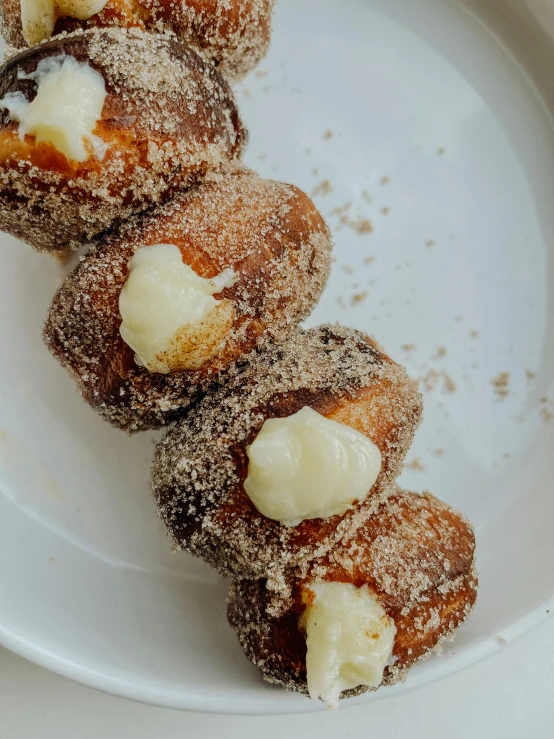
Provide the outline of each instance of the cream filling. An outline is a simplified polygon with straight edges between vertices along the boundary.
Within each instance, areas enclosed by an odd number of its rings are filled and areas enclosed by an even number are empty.
[[[253,442],[247,449],[249,463],[244,489],[260,513],[269,518],[293,527],[305,519],[322,518],[344,513],[354,501],[364,499],[378,477],[381,466],[381,454],[379,448],[367,437],[351,427],[327,418],[306,406],[294,414],[284,418],[267,419]]]
[[[33,79],[38,86],[35,98],[29,103],[22,92],[7,93],[0,103],[1,107],[7,108],[11,120],[19,122],[19,135],[22,140],[27,135],[35,137],[37,143],[45,142],[52,145],[69,160],[83,162],[90,156],[91,150],[101,159],[106,151],[106,144],[92,133],[101,116],[106,94],[104,78],[86,63],[80,63],[74,57],[61,55],[44,59],[38,64],[35,72],[29,75],[19,74],[21,79]]]
[[[233,303],[228,300],[216,300],[213,295],[234,284],[236,276],[232,269],[227,269],[212,279],[202,278],[183,262],[179,249],[175,245],[161,244],[139,248],[129,264],[129,274],[119,298],[119,308],[122,319],[120,330],[122,338],[135,351],[135,361],[152,372],[167,373],[172,371],[198,368],[208,359],[214,356],[231,330],[234,317]]]
[[[33,46],[45,40],[51,38],[57,17],[69,17],[81,20],[86,20],[98,13],[106,6],[108,0],[20,0],[21,20],[23,37],[29,46]]]
[[[301,625],[306,634],[307,653],[306,660],[308,689],[311,699],[321,699],[331,708],[337,708],[341,692],[361,686],[376,688],[382,683],[384,670],[391,658],[396,631],[395,625],[366,585],[358,588],[351,584],[335,582],[318,582],[307,585],[303,591],[303,598],[307,605],[301,619]]]

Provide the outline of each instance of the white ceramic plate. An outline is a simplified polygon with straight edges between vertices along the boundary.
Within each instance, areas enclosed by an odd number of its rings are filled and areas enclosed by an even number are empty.
[[[247,161],[264,175],[296,183],[313,195],[336,234],[336,262],[329,287],[311,322],[339,320],[370,332],[423,383],[427,410],[402,481],[414,489],[428,488],[468,514],[477,527],[481,589],[475,614],[446,654],[413,670],[407,687],[441,677],[478,660],[545,617],[554,592],[553,408],[554,347],[552,246],[554,242],[554,130],[551,121],[554,13],[543,0],[471,0],[480,21],[463,6],[446,0],[278,0],[272,53],[238,93],[252,139]],[[129,438],[105,425],[80,399],[69,376],[53,361],[40,341],[41,322],[63,272],[54,261],[3,235],[0,242],[0,643],[29,659],[81,682],[124,696],[168,706],[211,711],[259,713],[309,711],[319,707],[304,698],[264,684],[242,654],[225,620],[226,585],[198,560],[172,553],[148,489],[154,435]],[[390,688],[358,700],[374,700],[391,693]]]

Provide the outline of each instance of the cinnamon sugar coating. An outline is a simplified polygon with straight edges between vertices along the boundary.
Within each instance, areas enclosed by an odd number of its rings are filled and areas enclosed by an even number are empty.
[[[255,358],[220,390],[207,396],[177,425],[170,429],[157,448],[153,469],[153,487],[161,515],[178,546],[204,559],[221,573],[238,578],[270,577],[278,588],[287,567],[300,567],[329,551],[345,537],[353,533],[378,506],[399,473],[421,415],[421,398],[402,368],[385,355],[369,337],[355,330],[333,325],[293,333],[289,338]],[[382,457],[381,471],[367,498],[354,503],[343,515],[305,520],[293,528],[266,518],[254,507],[243,486],[248,470],[246,451],[267,418],[291,415],[306,405],[328,417],[351,426],[367,436],[379,447]]]
[[[431,495],[396,491],[369,517],[353,536],[347,538],[320,560],[312,562],[305,572],[292,571],[287,574],[289,595],[284,597],[270,589],[264,580],[233,582],[228,599],[228,618],[247,656],[258,668],[265,679],[295,691],[307,693],[305,636],[299,622],[306,605],[302,601],[302,588],[313,581],[336,581],[361,586],[366,584],[396,625],[396,633],[391,664],[386,667],[382,685],[389,685],[404,679],[409,668],[440,649],[445,640],[451,639],[470,613],[476,599],[477,577],[474,568],[475,539],[471,526],[463,517]],[[367,691],[368,687],[360,686],[341,695],[347,697]]]
[[[262,179],[249,170],[239,167],[208,176],[204,183],[176,196],[171,202],[129,222],[90,251],[63,284],[54,299],[44,329],[44,340],[54,355],[74,376],[85,399],[109,422],[131,432],[163,425],[182,415],[189,404],[232,369],[236,361],[243,361],[249,353],[269,342],[284,338],[294,325],[308,315],[321,295],[329,273],[331,242],[327,226],[309,198],[294,186]],[[170,242],[180,249],[184,262],[200,276],[210,278],[230,267],[238,275],[235,283],[214,297],[230,300],[234,309],[233,325],[218,353],[197,369],[163,374],[152,373],[135,363],[133,352],[120,337],[119,295],[129,273],[129,262],[138,247]]]
[[[17,125],[4,110],[0,126],[0,228],[43,251],[55,251],[78,247],[109,227],[169,198],[171,194],[200,180],[208,173],[240,155],[246,136],[229,86],[213,67],[192,50],[171,38],[129,29],[92,29],[60,37],[10,58],[0,69],[0,98],[10,92],[20,91],[31,101],[36,94],[36,82],[17,76],[34,72],[39,62],[48,57],[68,55],[87,63],[103,77],[107,93],[101,116],[93,133],[106,143],[107,151],[101,160],[93,152],[85,162],[70,161],[50,143],[37,143],[31,135],[19,140]]]
[[[222,74],[231,78],[240,78],[252,69],[265,55],[270,42],[271,20],[274,0],[143,0],[139,3],[135,0],[108,0],[103,9],[87,20],[80,20],[62,16],[58,17],[54,29],[54,35],[67,31],[97,27],[111,27],[132,28],[159,33],[172,32],[181,41],[193,47],[216,66]],[[3,0],[0,4],[0,31],[8,43],[17,48],[24,48],[28,45],[23,36],[21,18],[20,0]]]

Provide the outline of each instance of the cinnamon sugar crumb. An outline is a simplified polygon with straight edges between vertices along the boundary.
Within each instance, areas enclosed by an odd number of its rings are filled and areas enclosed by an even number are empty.
[[[554,417],[554,414],[552,410],[552,405],[548,397],[542,397],[539,402],[540,402],[542,406],[540,410],[542,419],[546,422],[550,420]]]
[[[314,189],[312,192],[312,197],[325,196],[331,193],[334,189],[329,180],[325,179],[320,182]]]
[[[451,393],[456,391],[456,385],[452,379],[447,373],[443,371],[442,373],[444,381],[444,385],[446,390]]]
[[[419,457],[416,457],[411,460],[405,463],[405,468],[417,471],[425,471],[425,465],[421,461]]]
[[[358,234],[364,234],[373,232],[373,227],[371,223],[368,219],[364,218],[356,221],[350,221],[346,224],[354,229]]]
[[[510,373],[506,372],[502,372],[490,381],[493,386],[495,395],[500,398],[504,398],[508,396],[509,392],[508,384],[509,386]]]
[[[358,293],[357,293],[352,296],[351,299],[350,303],[352,307],[358,304],[364,302],[368,295],[368,291],[363,291]]]
[[[442,380],[444,389],[448,392],[451,393],[456,391],[456,384],[447,372],[443,370],[438,371],[431,369],[421,378],[421,380],[426,391],[432,391],[436,387],[440,380]]]

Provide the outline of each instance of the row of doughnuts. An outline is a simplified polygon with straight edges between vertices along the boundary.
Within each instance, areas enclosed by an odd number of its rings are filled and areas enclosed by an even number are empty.
[[[235,77],[250,69],[267,49],[272,1],[184,0],[176,4],[159,0],[46,0],[3,1],[3,32],[11,45],[32,47],[10,58],[0,70],[0,228],[43,251],[61,252],[95,242],[56,293],[42,332],[49,350],[72,375],[85,400],[108,422],[131,433],[172,424],[157,447],[151,480],[158,509],[177,547],[199,556],[232,580],[228,617],[247,655],[267,679],[335,705],[340,698],[402,679],[408,667],[431,653],[463,623],[475,600],[474,537],[467,521],[434,498],[399,491],[396,482],[422,413],[421,397],[402,368],[365,334],[332,324],[304,331],[298,327],[320,298],[331,264],[331,239],[326,224],[309,198],[296,187],[263,179],[240,163],[247,136],[225,75]]]

